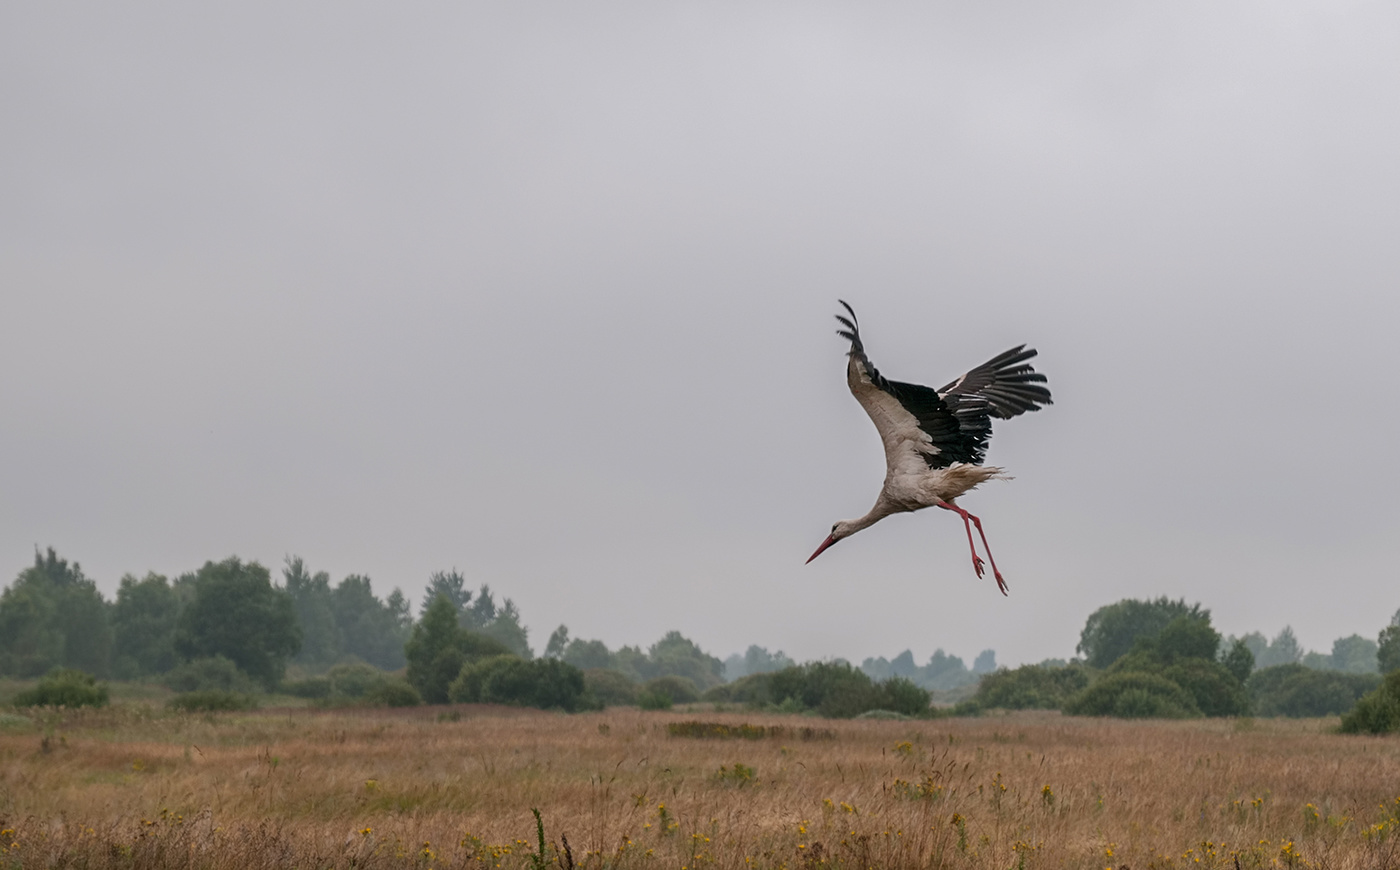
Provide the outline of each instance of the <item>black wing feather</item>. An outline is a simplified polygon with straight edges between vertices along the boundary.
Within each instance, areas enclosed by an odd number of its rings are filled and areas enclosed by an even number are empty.
[[[976,400],[978,407],[968,410],[974,414],[985,414],[1002,419],[1008,419],[1053,403],[1049,389],[1043,385],[1048,379],[1025,362],[1038,355],[1035,349],[1020,345],[1002,353],[938,390],[955,414],[961,415],[963,407],[970,401]]]

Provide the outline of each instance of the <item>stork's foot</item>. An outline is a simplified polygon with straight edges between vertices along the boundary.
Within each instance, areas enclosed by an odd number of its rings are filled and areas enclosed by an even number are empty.
[[[974,553],[972,556],[972,560],[974,569],[978,578],[983,579],[985,571],[984,562],[979,556]],[[998,581],[1000,584],[1000,580],[998,577]]]
[[[1009,596],[1008,587],[1002,575],[994,567],[993,570],[994,576],[999,589],[1004,596]]]

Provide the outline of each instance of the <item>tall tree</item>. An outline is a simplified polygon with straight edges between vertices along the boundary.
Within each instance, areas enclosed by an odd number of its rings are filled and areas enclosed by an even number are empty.
[[[110,667],[112,636],[108,603],[103,599],[94,582],[84,575],[79,565],[58,557],[51,546],[44,554],[36,552],[34,565],[20,572],[16,580],[0,597],[0,670],[20,676],[38,676],[56,665],[78,669],[100,676],[107,676]]]
[[[326,668],[336,663],[341,656],[343,641],[334,613],[329,575],[323,571],[312,574],[306,567],[301,557],[288,556],[282,573],[286,591],[291,596],[301,633],[301,646],[295,658],[296,662],[316,668]]]
[[[452,604],[454,613],[460,618],[467,610],[472,594],[470,590],[466,588],[464,576],[454,568],[449,571],[439,571],[431,574],[421,603],[420,617],[425,616],[437,597],[445,597]]]
[[[1164,596],[1154,601],[1148,600],[1125,599],[1114,604],[1102,606],[1088,617],[1076,650],[1085,656],[1086,663],[1094,667],[1105,668],[1132,649],[1134,643],[1139,637],[1151,639],[1177,617],[1186,616],[1195,619],[1209,619],[1209,612],[1198,604],[1187,606],[1184,600],[1172,601]]]
[[[387,670],[394,670],[404,665],[403,647],[409,636],[412,623],[404,596],[397,588],[384,603],[373,594],[371,579],[360,575],[349,575],[330,593],[330,605],[340,636],[342,653],[355,656],[368,663]]]
[[[255,562],[243,563],[235,556],[221,562],[208,562],[188,580],[193,585],[193,599],[179,615],[175,640],[175,651],[187,660],[221,655],[235,663],[242,670],[271,689],[283,676],[287,661],[300,648],[300,631],[292,598],[288,592],[273,586],[268,569]]]
[[[129,574],[121,579],[115,604],[112,611],[114,672],[120,677],[149,676],[165,673],[173,668],[178,660],[173,646],[179,603],[176,593],[165,576],[149,573],[141,580]]]

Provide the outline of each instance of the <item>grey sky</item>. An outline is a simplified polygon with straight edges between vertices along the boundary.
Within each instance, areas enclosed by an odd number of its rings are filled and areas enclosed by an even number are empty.
[[[1204,602],[1224,632],[1294,628],[1312,649],[1355,631],[1373,637],[1400,604],[1394,340],[1400,309],[1400,9],[1385,3],[933,4],[4,4],[0,24],[0,581],[52,544],[112,592],[122,572],[178,573],[231,554],[277,566],[290,553],[337,577],[356,571],[417,598],[430,571],[451,566],[517,600],[537,649],[561,620],[578,636],[645,645],[675,627],[721,656],[755,642],[803,658],[996,649],[1003,663],[1070,655],[1088,612],[1123,597],[1166,594]],[[838,295],[856,306],[872,359],[890,377],[936,385],[1015,343],[1038,346],[1057,404],[998,426],[989,459],[1017,475],[963,499],[983,520],[1012,597],[972,577],[960,522],[938,511],[892,518],[802,565],[834,521],[866,512],[884,474],[879,439],[843,383],[844,343],[832,333]]]

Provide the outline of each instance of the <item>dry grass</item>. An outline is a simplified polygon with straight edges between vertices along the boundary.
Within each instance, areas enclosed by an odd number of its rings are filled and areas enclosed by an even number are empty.
[[[1325,721],[1118,722],[1035,715],[924,722],[840,722],[735,713],[641,713],[630,709],[571,716],[486,708],[459,708],[459,721],[441,720],[442,709],[171,715],[132,705],[36,720],[0,718],[0,866],[173,867],[532,867],[536,841],[531,808],[540,808],[549,842],[547,859],[567,867],[563,838],[577,867],[799,867],[1144,868],[1313,866],[1343,868],[1400,868],[1400,739],[1331,735]],[[695,719],[729,725],[729,737],[672,736],[668,724]],[[741,724],[779,726],[777,736],[738,729]]]

